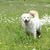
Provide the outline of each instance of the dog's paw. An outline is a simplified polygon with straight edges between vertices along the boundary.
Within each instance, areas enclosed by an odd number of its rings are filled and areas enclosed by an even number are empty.
[[[40,35],[37,37],[40,38],[42,36]]]

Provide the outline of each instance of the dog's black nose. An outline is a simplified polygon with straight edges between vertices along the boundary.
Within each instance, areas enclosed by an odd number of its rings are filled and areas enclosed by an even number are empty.
[[[26,19],[25,22],[28,22]]]

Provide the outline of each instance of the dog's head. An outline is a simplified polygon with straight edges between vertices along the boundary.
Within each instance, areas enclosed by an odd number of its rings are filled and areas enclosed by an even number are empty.
[[[30,14],[26,13],[24,13],[24,15],[23,13],[21,17],[22,19],[25,23],[28,23],[32,17]]]

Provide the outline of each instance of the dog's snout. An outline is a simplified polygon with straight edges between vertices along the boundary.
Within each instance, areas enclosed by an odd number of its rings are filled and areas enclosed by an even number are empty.
[[[27,22],[27,20],[24,21]]]

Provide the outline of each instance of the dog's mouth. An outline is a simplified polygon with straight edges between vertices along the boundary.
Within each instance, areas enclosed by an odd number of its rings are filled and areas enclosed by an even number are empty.
[[[27,23],[30,21],[28,20],[23,21],[26,23]]]

